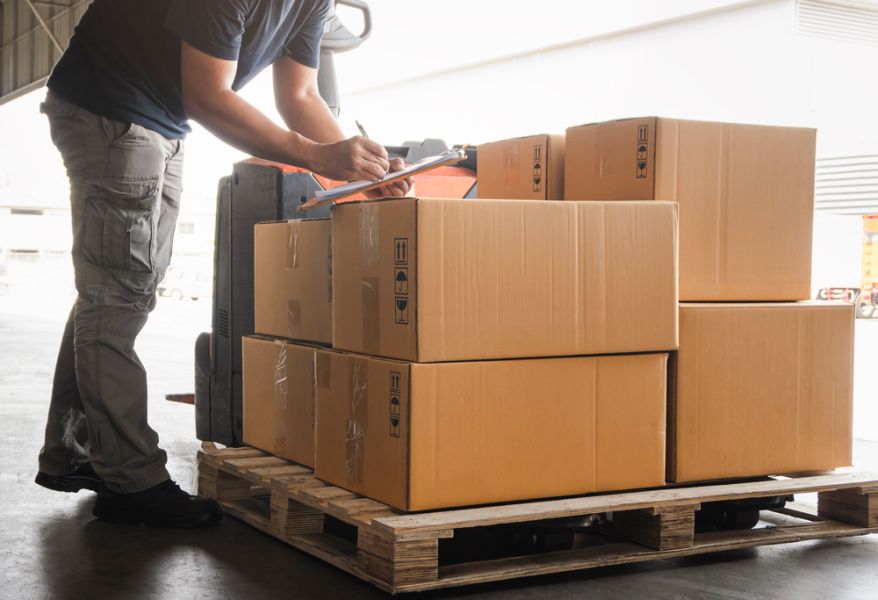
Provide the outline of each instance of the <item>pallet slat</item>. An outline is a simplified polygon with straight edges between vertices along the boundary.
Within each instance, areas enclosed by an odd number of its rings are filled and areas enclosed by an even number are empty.
[[[219,450],[206,443],[198,457],[200,494],[219,500],[227,513],[274,537],[392,593],[429,590],[530,576],[814,539],[854,536],[878,532],[878,476],[865,473],[848,473],[672,488],[406,515],[383,504],[317,480],[311,470],[251,448]],[[475,527],[508,526],[544,521],[554,527],[572,517],[574,522],[590,515],[603,515],[590,530],[596,541],[584,547],[505,558],[472,560],[463,564],[443,565],[440,561],[440,539],[454,540],[455,532]],[[818,492],[818,511],[791,503],[763,520],[773,526],[757,529],[695,534],[695,513],[702,503]],[[330,516],[356,528],[356,543],[326,531],[326,520]]]
[[[871,473],[854,473],[800,478],[678,488],[578,497],[566,499],[510,504],[495,506],[406,515],[377,519],[375,525],[391,534],[406,530],[425,530],[470,527],[556,518],[565,518],[597,513],[665,507],[698,502],[703,503],[844,489],[869,487],[878,491],[878,475]]]

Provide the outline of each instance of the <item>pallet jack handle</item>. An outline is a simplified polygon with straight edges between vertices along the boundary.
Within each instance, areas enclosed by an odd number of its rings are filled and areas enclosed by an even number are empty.
[[[331,7],[325,23],[320,52],[320,68],[318,74],[318,85],[320,94],[336,117],[340,114],[340,102],[337,77],[334,62],[334,54],[348,51],[358,48],[371,35],[372,27],[371,13],[368,4],[363,0],[335,0]],[[363,30],[358,34],[353,33],[341,22],[336,13],[336,8],[339,4],[359,10],[363,17]]]

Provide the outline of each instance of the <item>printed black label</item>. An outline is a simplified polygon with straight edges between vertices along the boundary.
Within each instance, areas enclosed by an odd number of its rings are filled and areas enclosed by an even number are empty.
[[[638,128],[638,139],[636,147],[636,178],[648,178],[649,138],[649,129],[648,125],[640,125]]]
[[[409,262],[408,243],[408,238],[395,238],[394,241],[394,305],[395,323],[400,324],[408,324],[409,292],[408,267]]]
[[[395,238],[394,243],[394,249],[395,253],[394,260],[394,264],[398,266],[408,266],[408,238]]]
[[[533,153],[533,192],[539,192],[542,190],[543,173],[543,166],[544,162],[543,157],[543,145],[535,145]]]
[[[397,267],[395,270],[394,284],[395,288],[395,293],[398,295],[408,295],[408,279],[407,268],[403,268]]]
[[[390,426],[390,436],[400,438],[401,410],[401,401],[400,397],[401,389],[401,372],[391,371],[390,376],[389,422]]]
[[[395,312],[395,322],[398,324],[408,324],[408,310],[409,304],[407,296],[394,296]]]

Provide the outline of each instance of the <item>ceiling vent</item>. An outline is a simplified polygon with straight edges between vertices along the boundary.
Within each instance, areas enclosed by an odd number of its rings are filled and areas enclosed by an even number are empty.
[[[870,3],[847,3],[822,0],[799,0],[797,15],[799,33],[810,36],[853,42],[878,45],[878,6]]]
[[[833,157],[818,159],[816,165],[815,196],[815,210],[820,214],[878,214],[878,154],[872,155]]]

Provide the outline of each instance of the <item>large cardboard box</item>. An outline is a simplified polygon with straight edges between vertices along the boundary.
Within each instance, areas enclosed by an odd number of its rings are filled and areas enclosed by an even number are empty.
[[[273,340],[254,337],[243,337],[243,443],[259,448],[283,458],[311,467],[315,465],[315,449],[314,432],[316,377],[315,373],[317,348],[290,343],[282,340]]]
[[[354,352],[424,362],[657,351],[675,349],[677,344],[676,274],[677,208],[673,203],[642,202],[590,203],[512,200],[409,199],[348,203],[332,208],[333,289],[333,347]]]
[[[404,510],[420,510],[664,485],[667,354],[659,354],[427,364],[393,361],[323,350],[318,357],[317,456],[316,475],[321,479]]]
[[[255,224],[254,273],[255,334],[328,344],[332,342],[332,327],[331,306],[332,302],[330,240],[330,219],[313,219]]]
[[[649,117],[573,127],[567,130],[565,180],[565,197],[570,200],[635,200],[658,199],[680,203],[680,298],[685,301],[736,301],[801,300],[810,298],[810,280],[816,134],[814,130],[678,120]]]
[[[670,414],[669,481],[684,482],[825,470],[851,465],[852,424],[852,366],[854,315],[852,306],[839,303],[797,303],[733,304],[682,304],[680,308],[680,347],[672,366]]]
[[[541,134],[478,145],[477,158],[477,194],[478,198],[495,199],[564,200],[564,135]]]

